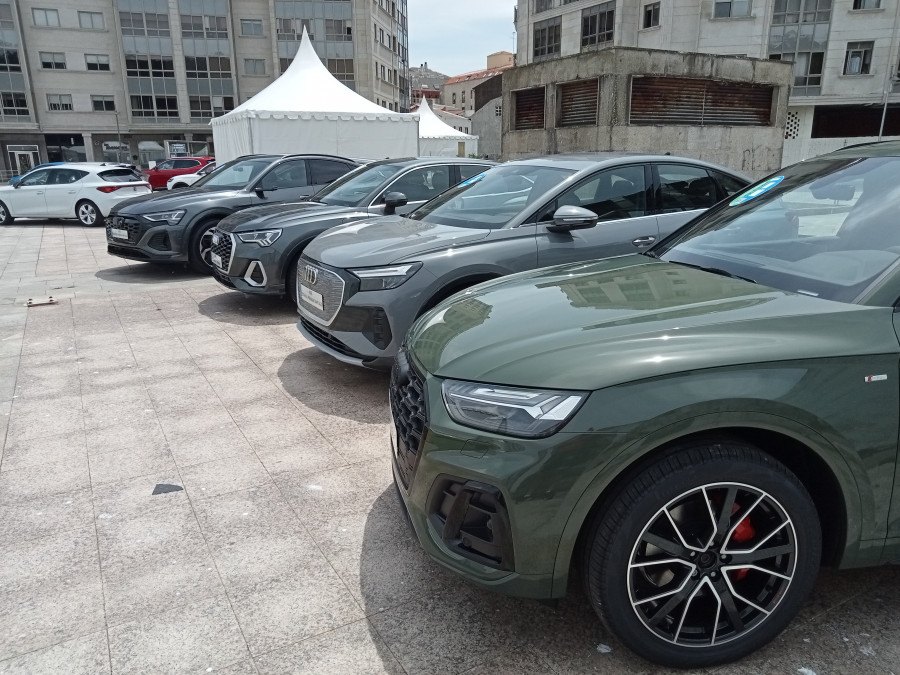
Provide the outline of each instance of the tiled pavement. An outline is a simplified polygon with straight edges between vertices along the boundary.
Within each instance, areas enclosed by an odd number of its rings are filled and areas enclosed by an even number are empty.
[[[341,365],[316,351],[295,331],[295,311],[282,301],[247,298],[179,268],[125,262],[106,255],[103,231],[73,224],[25,222],[0,229],[0,673],[502,673],[659,672],[627,652],[600,626],[577,587],[557,608],[485,593],[462,583],[425,558],[407,530],[394,500],[387,456],[386,377]],[[900,672],[900,578],[893,568],[825,573],[801,616],[771,647],[721,672],[750,673],[877,673]],[[60,303],[26,309],[22,303],[51,295]],[[154,495],[165,484],[184,489]]]

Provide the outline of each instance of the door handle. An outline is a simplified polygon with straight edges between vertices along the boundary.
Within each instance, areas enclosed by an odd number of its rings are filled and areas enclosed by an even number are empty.
[[[639,237],[633,240],[632,244],[637,247],[641,247],[648,246],[652,244],[656,241],[656,237],[652,236],[645,236],[643,237]]]
[[[75,194],[78,192],[74,190],[70,190],[72,191],[68,191],[68,194]]]

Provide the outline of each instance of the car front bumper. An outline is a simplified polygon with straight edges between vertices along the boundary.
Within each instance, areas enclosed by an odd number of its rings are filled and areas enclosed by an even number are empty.
[[[108,253],[119,257],[136,260],[159,262],[186,262],[188,258],[187,252],[183,250],[182,239],[184,228],[180,223],[174,226],[163,223],[147,221],[139,217],[119,214],[112,214],[106,221],[106,230]],[[121,233],[127,233],[124,237]]]
[[[213,276],[220,283],[228,288],[250,294],[267,295],[284,295],[286,291],[283,272],[280,262],[280,252],[272,247],[261,247],[255,244],[246,244],[240,241],[234,233],[223,232],[217,229],[213,234],[212,252],[222,264],[213,259]]]

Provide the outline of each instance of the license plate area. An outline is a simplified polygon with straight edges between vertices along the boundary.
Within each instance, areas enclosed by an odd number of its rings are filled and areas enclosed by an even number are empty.
[[[211,262],[216,266],[220,268],[224,268],[222,258],[217,254],[210,252]]]
[[[110,231],[111,236],[114,238],[127,240],[129,238],[129,234],[127,230],[118,229],[114,228],[111,228]]]
[[[321,311],[324,311],[324,302],[322,294],[312,290],[306,286],[301,284],[300,286],[301,296],[301,300],[307,304]]]

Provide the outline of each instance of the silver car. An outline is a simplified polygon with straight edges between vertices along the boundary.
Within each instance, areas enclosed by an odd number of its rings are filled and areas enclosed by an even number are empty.
[[[300,332],[320,349],[344,362],[380,369],[389,368],[413,320],[439,302],[472,285],[507,274],[563,263],[627,254],[645,250],[717,202],[745,188],[750,179],[725,168],[697,160],[678,157],[597,153],[578,155],[559,155],[506,163],[477,175],[429,202],[408,216],[387,216],[329,229],[308,244],[298,266],[297,287]]]

